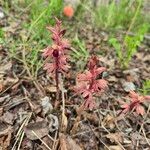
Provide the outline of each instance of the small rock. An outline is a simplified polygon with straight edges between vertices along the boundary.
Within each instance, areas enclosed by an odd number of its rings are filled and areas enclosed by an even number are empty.
[[[41,103],[43,109],[43,113],[44,115],[47,114],[53,110],[53,107],[51,103],[50,102],[49,96],[48,98],[47,96],[41,99],[42,100]]]
[[[49,124],[49,131],[52,132],[56,130],[58,130],[59,124],[58,117],[52,114],[51,114],[49,115],[48,115],[46,119],[47,119],[47,121]]]
[[[133,91],[136,89],[135,84],[134,86],[133,82],[124,82],[123,84],[123,88],[126,92]]]

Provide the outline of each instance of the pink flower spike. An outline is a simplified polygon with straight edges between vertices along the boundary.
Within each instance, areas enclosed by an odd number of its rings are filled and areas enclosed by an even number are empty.
[[[84,103],[83,104],[85,108],[89,108],[90,109],[94,108],[95,105],[94,96],[95,95],[101,94],[107,87],[107,81],[106,81],[103,79],[97,79],[99,75],[100,74],[107,69],[103,67],[97,67],[98,62],[98,58],[96,56],[92,56],[89,61],[88,64],[88,70],[84,73],[78,74],[77,79],[79,85],[77,85],[75,89],[79,89],[74,91],[77,92],[75,93],[81,94],[84,99]]]
[[[143,105],[146,100],[148,100],[149,96],[145,96],[139,95],[140,94],[133,92],[135,91],[130,91],[129,93],[130,103],[127,103],[127,104],[124,102],[122,102],[121,108],[123,108],[123,113],[126,113],[133,110],[139,115],[144,115],[145,113],[144,107]]]
[[[60,72],[63,73],[64,73],[68,70],[69,66],[67,63],[67,60],[68,56],[66,54],[66,50],[69,49],[70,46],[68,41],[67,40],[63,38],[64,33],[65,35],[65,30],[60,28],[62,24],[61,21],[56,18],[55,17],[56,23],[57,24],[53,27],[47,27],[47,28],[52,34],[52,38],[53,42],[51,46],[48,46],[48,47],[44,49],[43,56],[47,58],[52,58],[50,59],[52,64],[48,66],[48,64],[45,65],[47,66],[43,68],[46,69],[49,74],[54,74],[58,77],[56,74]]]
[[[66,53],[66,50],[68,50],[70,46],[68,41],[65,39],[63,37],[66,31],[61,27],[62,23],[59,19],[55,18],[56,22],[55,26],[53,27],[47,27],[48,30],[52,33],[51,38],[53,42],[51,46],[48,46],[48,47],[44,49],[43,55],[49,62],[44,65],[44,69],[48,71],[46,72],[51,75],[54,79],[56,83],[56,90],[57,88],[56,96],[56,100],[59,100],[60,95],[59,82],[59,75],[60,73],[64,73],[68,71],[69,65],[67,63],[67,58],[69,58]],[[48,58],[50,59],[47,59]]]

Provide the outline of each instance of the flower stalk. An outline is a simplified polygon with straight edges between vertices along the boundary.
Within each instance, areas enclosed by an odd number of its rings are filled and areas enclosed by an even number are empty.
[[[103,79],[98,79],[98,76],[107,69],[104,67],[97,67],[98,62],[98,58],[96,56],[92,56],[89,61],[88,66],[88,70],[84,73],[78,74],[77,79],[78,84],[75,88],[75,92],[78,94],[81,94],[84,99],[84,103],[83,104],[84,108],[86,108],[93,109],[95,106],[94,96],[98,94],[101,94],[107,87],[107,81]]]
[[[47,59],[49,59],[50,57],[51,62],[49,62],[44,65],[44,69],[47,70],[48,74],[52,76],[55,79],[57,92],[56,95],[56,100],[59,100],[59,95],[60,91],[59,86],[59,75],[60,73],[64,73],[68,70],[69,66],[67,63],[67,59],[68,57],[66,53],[66,52],[70,47],[70,46],[67,40],[62,37],[64,36],[65,32],[66,31],[61,28],[62,22],[56,18],[55,17],[56,23],[57,24],[53,27],[47,27],[47,28],[52,34],[52,36],[51,37],[53,42],[51,46],[48,46],[45,50],[44,48],[43,56]]]
[[[122,110],[120,111],[119,115],[123,113],[125,114],[129,112],[135,111],[136,114],[144,116],[143,115],[145,114],[145,110],[143,106],[144,102],[148,101],[147,102],[150,100],[150,96],[146,96],[138,95],[140,94],[133,92],[135,91],[130,91],[129,95],[129,99],[130,101],[131,102],[127,103],[123,101],[119,101],[121,105]]]

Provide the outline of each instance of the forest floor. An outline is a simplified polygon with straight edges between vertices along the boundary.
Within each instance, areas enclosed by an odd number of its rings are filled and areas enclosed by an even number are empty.
[[[132,113],[125,116],[117,116],[120,108],[119,100],[124,100],[130,90],[135,90],[137,91],[142,88],[143,81],[150,78],[150,65],[149,44],[146,38],[129,64],[129,68],[125,70],[120,70],[117,60],[114,49],[108,45],[109,36],[109,32],[103,31],[99,29],[95,29],[90,22],[75,22],[79,20],[71,20],[62,22],[67,25],[67,37],[69,41],[77,32],[80,39],[84,39],[86,47],[90,54],[97,54],[100,58],[101,62],[100,65],[106,67],[105,78],[108,82],[109,87],[106,92],[99,97],[96,98],[96,108],[91,111],[84,111],[78,121],[78,126],[75,128],[75,121],[77,117],[77,110],[83,101],[81,97],[75,95],[72,90],[72,87],[76,85],[76,75],[84,69],[83,61],[78,61],[73,59],[70,61],[71,67],[63,81],[64,85],[65,99],[65,117],[62,118],[63,105],[61,99],[56,108],[54,105],[56,91],[54,82],[45,72],[42,67],[38,72],[36,80],[31,77],[30,70],[26,64],[25,60],[22,59],[22,62],[18,59],[11,56],[9,50],[13,45],[12,41],[26,36],[28,31],[19,25],[26,19],[26,14],[22,15],[18,15],[13,9],[12,14],[6,16],[0,20],[0,26],[2,26],[5,31],[5,36],[8,42],[0,45],[0,149],[24,150],[27,149],[48,149],[75,150],[79,150],[83,149],[88,150],[150,150],[150,107],[148,104],[144,105],[146,112],[144,116],[142,116]],[[16,48],[16,52],[20,58],[24,58],[24,57],[28,51],[25,46],[19,44]],[[116,34],[121,41],[122,39],[123,33]],[[40,58],[42,53],[40,53],[38,58]]]

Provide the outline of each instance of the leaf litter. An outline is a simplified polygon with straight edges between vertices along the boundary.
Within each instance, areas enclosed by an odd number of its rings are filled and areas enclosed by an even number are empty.
[[[38,75],[37,80],[41,82],[47,93],[48,96],[40,97],[38,91],[24,70],[23,65],[16,59],[10,59],[7,50],[10,49],[9,45],[2,46],[0,54],[0,71],[0,145],[0,149],[9,149],[13,147],[13,149],[17,148],[22,149],[40,149],[40,148],[44,149],[79,150],[84,149],[103,150],[120,150],[124,149],[129,150],[135,148],[139,150],[143,149],[148,150],[150,141],[150,132],[149,134],[150,124],[147,118],[150,118],[149,110],[146,113],[143,122],[141,117],[132,115],[127,117],[122,116],[118,117],[118,103],[112,95],[117,96],[120,100],[121,94],[125,96],[129,89],[134,89],[142,86],[142,81],[149,77],[149,56],[147,51],[148,46],[144,45],[135,56],[135,59],[131,62],[130,69],[122,72],[117,68],[115,55],[113,50],[106,44],[109,37],[108,33],[104,31],[99,31],[91,26],[88,21],[84,25],[80,26],[78,33],[81,38],[85,39],[86,46],[91,53],[99,52],[100,49],[105,55],[101,59],[103,65],[108,68],[107,78],[111,86],[106,95],[101,96],[101,98],[98,97],[96,102],[98,107],[96,110],[83,113],[80,118],[78,128],[72,133],[70,133],[77,115],[76,107],[81,101],[80,97],[75,98],[68,92],[72,97],[65,107],[64,117],[62,117],[61,102],[56,110],[54,107],[54,99],[56,91],[55,84],[45,77],[45,73],[41,71]],[[11,20],[11,24],[6,26],[4,29],[8,37],[12,39],[20,36],[26,39],[26,30],[21,28],[21,18],[24,22],[25,18],[21,15],[20,21],[15,22],[10,15],[7,19]],[[64,88],[69,91],[68,87],[74,85],[76,74],[76,63],[72,61],[72,65],[75,69],[72,69],[70,74],[68,74],[71,80],[67,81],[67,87]],[[61,133],[61,118],[68,120],[64,120],[65,124],[65,132]],[[71,24],[76,24],[72,18],[68,24],[72,26]],[[70,36],[74,36],[72,31]],[[28,92],[26,93],[24,89],[27,89]],[[125,88],[127,92],[123,92]],[[16,20],[16,13],[14,17]],[[18,47],[18,54],[20,49]]]

